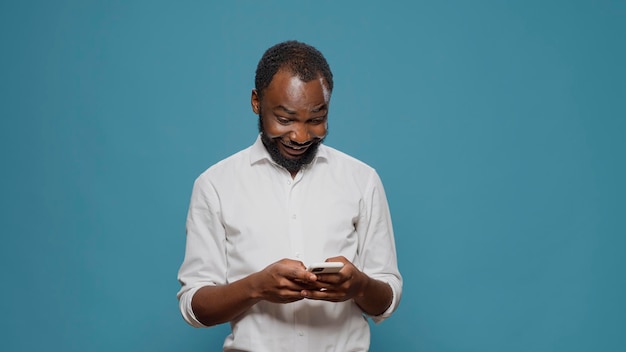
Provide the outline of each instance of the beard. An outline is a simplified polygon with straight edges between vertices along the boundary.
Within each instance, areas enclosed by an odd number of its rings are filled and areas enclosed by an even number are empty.
[[[263,126],[261,113],[259,115],[259,119],[258,123],[262,141],[272,160],[290,172],[297,172],[303,167],[311,163],[316,155],[319,145],[323,142],[325,138],[315,138],[309,143],[311,143],[307,150],[298,158],[289,158],[283,155],[278,147],[278,143],[281,143],[281,137],[271,138],[266,132]],[[294,144],[296,143],[290,142]]]

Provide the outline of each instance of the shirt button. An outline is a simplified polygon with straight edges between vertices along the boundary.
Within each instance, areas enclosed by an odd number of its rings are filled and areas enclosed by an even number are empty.
[[[294,219],[296,219],[296,214],[292,214],[291,218]]]
[[[305,335],[304,334],[304,332],[300,330],[299,332],[298,330],[298,335],[301,336]]]
[[[287,183],[289,185],[291,185],[292,181],[291,183],[291,180],[288,180]]]

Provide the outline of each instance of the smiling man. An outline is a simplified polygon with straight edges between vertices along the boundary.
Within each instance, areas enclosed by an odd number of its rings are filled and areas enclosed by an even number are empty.
[[[223,346],[224,351],[368,351],[370,334],[367,317],[379,322],[390,316],[399,304],[402,288],[402,279],[398,269],[391,218],[383,186],[375,170],[360,161],[323,144],[328,128],[328,115],[334,78],[324,56],[312,46],[294,41],[276,44],[267,50],[259,62],[251,102],[253,112],[259,115],[259,135],[253,145],[210,167],[194,183],[187,221],[187,241],[185,257],[178,274],[181,287],[178,296],[183,317],[191,326],[204,327],[229,322],[232,329]],[[314,274],[306,266],[315,262],[340,262],[344,266],[336,273]]]

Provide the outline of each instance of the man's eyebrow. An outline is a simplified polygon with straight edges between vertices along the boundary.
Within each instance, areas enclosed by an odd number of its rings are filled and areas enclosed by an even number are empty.
[[[276,110],[277,109],[281,110],[286,113],[290,115],[294,115],[298,113],[297,112],[286,107],[282,105],[278,105],[275,109]],[[324,103],[311,109],[311,112],[316,113],[325,110],[327,110],[327,105],[328,104]]]
[[[290,115],[295,115],[296,113],[296,111],[291,110],[282,105],[280,105],[275,108],[275,109],[279,109],[286,113]]]
[[[322,110],[327,110],[327,103],[326,105],[325,103],[313,108],[313,109],[310,111],[315,113],[317,112],[324,111]]]

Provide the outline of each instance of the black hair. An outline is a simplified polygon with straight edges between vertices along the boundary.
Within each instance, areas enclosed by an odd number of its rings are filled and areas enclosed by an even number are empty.
[[[255,82],[255,86],[257,93],[260,97],[264,91],[269,85],[274,76],[279,70],[284,69],[295,75],[305,82],[309,82],[321,75],[324,79],[330,92],[332,92],[333,86],[333,75],[327,62],[322,53],[312,46],[298,41],[291,40],[279,43],[267,49],[258,64],[256,71]]]

